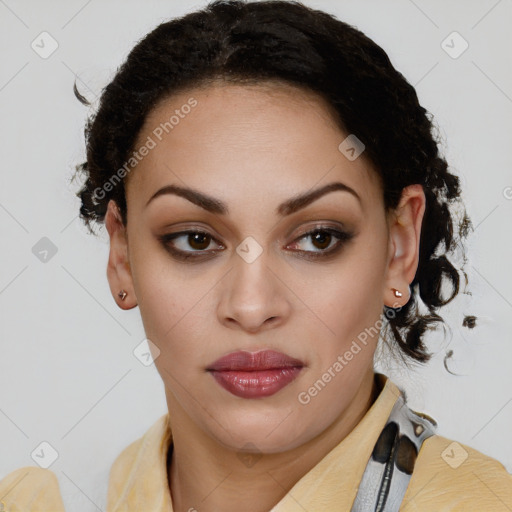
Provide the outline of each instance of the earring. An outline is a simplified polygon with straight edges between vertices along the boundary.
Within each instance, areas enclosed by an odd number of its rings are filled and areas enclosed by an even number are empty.
[[[121,290],[118,294],[118,295],[122,301],[124,301],[127,295],[127,292],[123,290]]]
[[[403,294],[398,290],[394,288],[392,288],[392,289],[394,293],[395,297],[402,297]]]

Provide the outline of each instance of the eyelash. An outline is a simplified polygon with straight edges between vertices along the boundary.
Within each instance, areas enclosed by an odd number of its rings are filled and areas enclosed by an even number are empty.
[[[326,233],[338,239],[338,241],[334,246],[327,250],[311,251],[297,250],[304,258],[314,260],[321,258],[326,258],[333,256],[341,250],[342,246],[353,238],[355,234],[324,226],[318,226],[304,233],[293,241],[291,245],[296,243],[317,233]],[[198,250],[188,251],[183,251],[172,246],[171,242],[175,239],[183,236],[196,234],[203,235],[214,241],[219,245],[221,245],[217,240],[208,233],[201,230],[188,230],[170,234],[165,234],[157,237],[167,251],[175,258],[179,260],[184,261],[193,259],[197,260],[204,259],[205,254],[213,255],[219,252],[223,249],[205,251]]]

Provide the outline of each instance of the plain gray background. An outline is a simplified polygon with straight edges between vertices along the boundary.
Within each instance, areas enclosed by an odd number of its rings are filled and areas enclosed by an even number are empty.
[[[68,511],[104,510],[109,467],[121,450],[144,433],[166,410],[163,385],[154,365],[144,366],[132,353],[145,337],[138,309],[122,312],[111,297],[105,273],[108,251],[107,233],[97,238],[88,234],[78,216],[77,183],[69,183],[75,166],[84,160],[83,127],[88,110],[75,99],[72,90],[74,78],[89,99],[96,99],[136,41],[161,22],[203,6],[207,2],[110,0],[34,1],[0,0],[0,33],[2,64],[0,68],[0,138],[2,145],[0,196],[0,222],[3,251],[0,275],[1,348],[0,369],[0,478],[18,467],[37,464],[30,455],[46,440],[59,455],[49,468],[57,475]],[[441,435],[469,445],[501,461],[512,473],[512,370],[512,272],[512,155],[511,151],[512,81],[510,62],[512,3],[506,0],[411,1],[319,0],[303,3],[323,9],[358,27],[386,50],[396,68],[415,86],[421,103],[434,116],[444,142],[441,148],[452,168],[461,178],[468,212],[476,229],[469,238],[467,270],[471,295],[462,295],[442,311],[450,329],[429,333],[429,347],[438,353],[428,365],[413,372],[387,361],[377,366],[407,391],[411,406],[436,418]],[[31,47],[33,40],[42,49],[41,37],[46,37],[44,47],[48,52],[53,38],[59,46],[45,59]],[[36,255],[47,236],[56,251],[43,261]],[[461,326],[464,315],[477,315],[477,326],[471,330]],[[453,376],[444,369],[443,359],[451,349],[450,368],[461,376]]]

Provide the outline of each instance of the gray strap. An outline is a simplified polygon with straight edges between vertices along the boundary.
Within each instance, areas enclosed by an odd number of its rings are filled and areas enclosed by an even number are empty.
[[[363,475],[351,512],[397,512],[400,507],[412,474],[417,456],[424,440],[435,434],[437,423],[427,415],[414,412],[406,405],[402,395],[400,395],[391,412],[387,422],[376,443]]]

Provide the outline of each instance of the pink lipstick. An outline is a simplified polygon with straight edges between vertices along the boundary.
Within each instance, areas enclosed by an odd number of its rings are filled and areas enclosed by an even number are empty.
[[[283,388],[295,379],[305,365],[302,361],[288,356],[282,353],[270,350],[264,350],[257,352],[240,351],[231,353],[219,359],[209,366],[207,370],[224,389],[241,398],[261,398],[273,395]]]

